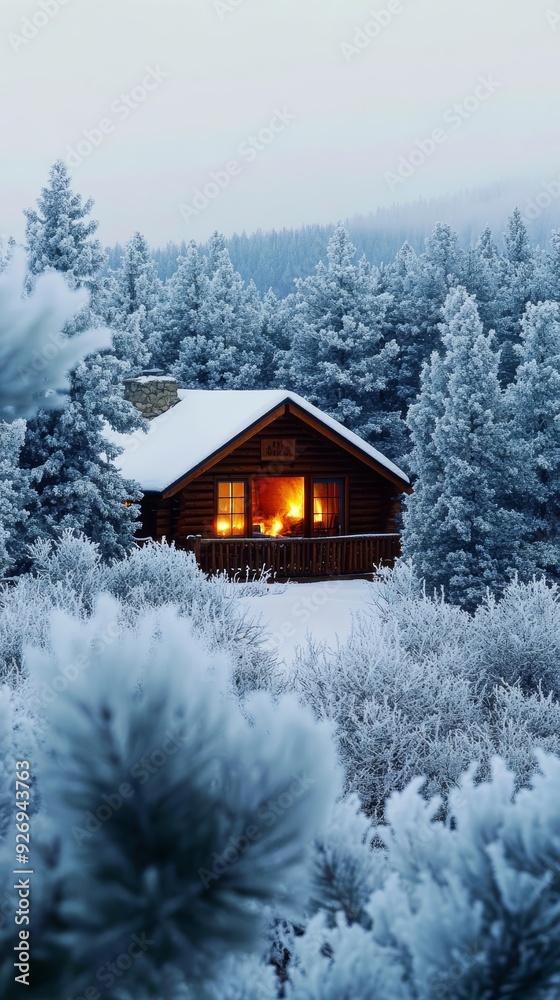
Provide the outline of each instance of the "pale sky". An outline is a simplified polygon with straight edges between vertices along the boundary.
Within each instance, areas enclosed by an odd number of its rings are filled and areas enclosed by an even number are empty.
[[[501,181],[522,181],[540,192],[542,183],[560,177],[558,114],[560,51],[560,0],[212,0],[0,0],[1,141],[0,233],[23,238],[22,208],[33,205],[54,159],[71,157],[74,188],[94,197],[102,242],[126,241],[137,228],[155,245],[183,239],[205,240],[215,228],[226,234],[335,220],[389,205]],[[212,197],[192,199],[209,184]]]

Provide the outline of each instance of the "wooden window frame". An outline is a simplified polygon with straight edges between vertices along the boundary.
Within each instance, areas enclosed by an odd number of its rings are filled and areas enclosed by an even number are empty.
[[[247,476],[239,476],[223,474],[214,478],[214,514],[213,537],[218,538],[234,538],[251,537],[252,529],[251,492],[249,485],[249,480]],[[234,534],[220,535],[217,530],[218,519],[220,515],[219,508],[219,483],[242,483],[244,488],[244,532],[240,535]],[[233,512],[229,515],[224,516],[233,517]],[[249,531],[249,525],[251,525],[251,531]]]
[[[230,475],[224,474],[214,476],[214,510],[213,537],[220,538],[238,538],[243,537],[252,538],[253,513],[252,506],[252,480],[264,477],[260,474],[252,473],[248,475]],[[314,492],[313,488],[315,482],[331,482],[335,481],[341,483],[342,514],[341,519],[341,535],[348,535],[349,513],[349,475],[332,476],[301,473],[286,470],[271,475],[267,474],[266,478],[287,478],[300,477],[304,479],[304,537],[313,538],[323,537],[314,534],[313,500]],[[223,536],[217,534],[218,502],[218,486],[219,482],[240,482],[244,484],[245,494],[245,532],[244,536],[233,535]]]
[[[349,490],[348,481],[348,476],[343,476],[313,475],[309,477],[310,481],[308,494],[310,537],[314,538],[327,537],[340,537],[348,534],[348,494]],[[340,499],[341,503],[340,522],[340,531],[338,536],[322,536],[315,533],[314,504],[314,486],[318,483],[340,483]]]

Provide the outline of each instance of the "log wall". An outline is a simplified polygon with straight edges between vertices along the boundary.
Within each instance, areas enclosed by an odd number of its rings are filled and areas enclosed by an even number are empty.
[[[142,535],[160,540],[164,537],[183,548],[189,535],[199,535],[203,538],[215,537],[215,484],[217,479],[246,478],[257,475],[267,476],[276,475],[307,476],[309,485],[312,477],[341,478],[346,482],[346,507],[343,534],[362,535],[373,533],[395,533],[397,529],[396,517],[400,511],[400,498],[396,486],[292,414],[286,414],[244,443],[205,473],[198,477],[171,497],[165,499],[158,494],[146,494],[142,504]],[[286,463],[261,461],[261,442],[262,438],[296,438],[296,461]]]

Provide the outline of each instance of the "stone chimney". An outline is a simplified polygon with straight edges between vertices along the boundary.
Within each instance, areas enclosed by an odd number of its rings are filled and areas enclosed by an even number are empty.
[[[164,413],[179,402],[178,391],[178,384],[175,378],[171,376],[166,376],[160,369],[144,370],[138,375],[124,379],[124,391],[125,399],[133,404],[145,418],[151,419]]]

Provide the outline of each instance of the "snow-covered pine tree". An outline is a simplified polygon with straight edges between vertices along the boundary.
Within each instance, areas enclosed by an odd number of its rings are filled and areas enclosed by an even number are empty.
[[[520,341],[521,320],[527,303],[536,301],[535,274],[535,263],[527,230],[520,212],[517,207],[508,221],[507,231],[504,235],[505,249],[501,259],[499,278],[503,303],[503,310],[495,325],[498,346],[501,352],[500,377],[503,386],[513,381],[518,362],[515,347]]]
[[[278,376],[286,385],[371,442],[382,446],[395,457],[402,455],[405,441],[404,428],[398,410],[389,408],[389,384],[393,378],[399,350],[395,340],[385,342],[383,323],[390,298],[379,290],[377,272],[373,272],[364,257],[356,264],[353,259],[356,252],[345,226],[339,225],[329,241],[326,263],[320,261],[313,276],[298,280],[293,313],[293,342]]]
[[[15,239],[10,236],[5,242],[0,236],[0,273],[7,269],[13,258],[17,245]]]
[[[111,274],[107,284],[106,297],[110,310],[106,319],[118,327],[123,325],[129,317],[137,313],[143,308],[143,333],[147,338],[153,331],[156,313],[162,297],[162,288],[148,242],[141,233],[135,232],[125,246],[119,269]]]
[[[518,477],[519,507],[527,519],[527,544],[524,548],[528,564],[528,574],[544,572],[558,579],[560,575],[560,305],[554,301],[528,306],[521,325],[521,345],[516,349],[520,362],[514,382],[508,387],[507,402],[512,418],[512,431],[520,452]]]
[[[246,288],[241,277],[234,269],[223,236],[215,232],[210,241],[206,266],[208,282],[198,315],[198,335],[184,338],[181,345],[179,358],[172,370],[183,386],[193,388],[220,388],[239,389],[260,388],[265,349],[262,333],[263,323],[262,304],[255,285],[251,281]]]
[[[418,320],[416,313],[416,291],[418,280],[418,255],[406,240],[392,262],[381,269],[380,289],[389,293],[390,297],[384,324],[386,339],[395,339],[400,349],[396,374],[395,397],[403,417],[418,393],[419,375],[412,347],[419,335]]]
[[[431,350],[439,345],[439,323],[442,308],[450,289],[458,284],[458,278],[463,268],[463,256],[458,245],[458,233],[447,224],[437,223],[432,233],[425,241],[425,248],[418,260],[416,295],[417,297],[416,308],[421,318],[420,337],[416,344],[416,360],[417,368],[428,357]]]
[[[20,467],[19,460],[25,434],[25,421],[17,420],[10,423],[0,421],[0,576],[4,575],[22,557],[27,539],[26,523],[28,519],[28,508],[31,502],[31,491],[29,483],[29,475]]]
[[[139,310],[130,315],[120,324],[115,324],[113,335],[113,357],[120,362],[121,381],[123,372],[136,374],[140,371],[147,368],[151,358],[151,353],[146,343],[143,332],[145,321],[145,311],[142,305]]]
[[[263,313],[263,324],[264,360],[262,372],[262,388],[289,388],[282,375],[291,346],[294,308],[294,298],[293,294],[279,300],[271,288],[263,297],[262,303]]]
[[[439,344],[439,325],[442,308],[449,290],[459,283],[464,265],[463,255],[458,246],[458,234],[449,225],[437,223],[431,235],[426,239],[423,253],[417,256],[408,244],[404,245],[393,264],[387,268],[387,289],[393,296],[393,302],[389,312],[390,334],[395,337],[401,351],[399,366],[400,395],[405,406],[410,404],[418,392],[422,366]]]
[[[416,479],[414,493],[407,501],[404,540],[404,557],[411,558],[430,589],[443,586],[450,600],[471,610],[484,596],[487,586],[499,594],[513,572],[521,567],[520,551],[525,523],[523,516],[512,509],[512,489],[516,473],[515,443],[508,431],[502,390],[498,380],[499,353],[494,350],[492,334],[485,336],[473,297],[462,288],[451,290],[444,307],[441,335],[445,352],[441,358],[436,353],[423,371],[421,394],[408,413],[413,445],[411,460]]]
[[[486,333],[495,327],[505,308],[505,304],[503,300],[503,291],[500,285],[500,255],[489,226],[487,226],[483,231],[475,246],[465,252],[461,274],[461,281],[469,293],[475,296],[479,315]]]
[[[152,363],[167,372],[177,363],[182,343],[187,338],[195,337],[201,333],[200,322],[200,315],[203,304],[208,294],[209,283],[204,259],[195,242],[191,241],[178,259],[178,268],[165,285],[164,296],[158,322],[157,330],[153,335],[149,345],[152,353]]]
[[[137,483],[123,479],[112,462],[120,451],[103,436],[104,420],[100,411],[109,414],[112,402],[113,428],[127,430],[129,405],[119,397],[111,396],[112,386],[102,356],[98,355],[78,365],[71,375],[72,389],[66,406],[57,411],[42,412],[30,423],[21,457],[22,466],[29,471],[34,485],[34,500],[31,527],[34,537],[57,538],[66,527],[81,532],[99,545],[103,558],[108,559],[123,557],[133,544],[141,492]],[[102,401],[101,394],[105,385],[108,391],[108,397]]]
[[[26,209],[26,236],[29,270],[33,276],[49,270],[61,271],[70,288],[86,287],[90,292],[94,289],[104,261],[104,255],[100,242],[93,237],[98,227],[98,222],[88,218],[94,203],[91,198],[83,202],[82,197],[71,190],[71,179],[64,161],[58,160],[51,168],[48,185],[43,188],[37,201],[38,209]]]
[[[132,544],[137,507],[124,505],[141,497],[137,485],[123,481],[111,460],[117,453],[103,437],[103,424],[106,419],[120,432],[139,425],[140,419],[133,407],[124,401],[122,382],[130,367],[110,354],[101,353],[81,363],[71,373],[69,396],[65,407],[58,411],[42,411],[29,423],[21,456],[22,466],[31,473],[36,495],[31,511],[30,531],[37,537],[54,537],[65,527],[72,527],[99,543],[104,556],[109,558],[123,554]],[[92,238],[97,226],[95,221],[84,221],[92,205],[91,199],[83,205],[79,196],[72,193],[66,167],[59,162],[51,170],[50,187],[44,189],[38,202],[41,214],[27,210],[28,253],[34,275],[51,270],[59,271],[72,288],[94,290],[103,261],[98,241]],[[87,307],[65,330],[70,339],[94,316]]]
[[[553,230],[550,239],[550,247],[545,256],[544,266],[546,286],[546,291],[543,299],[554,301],[560,301],[560,230]]]

